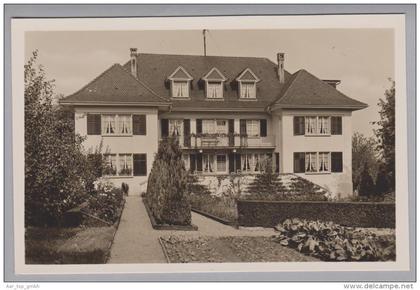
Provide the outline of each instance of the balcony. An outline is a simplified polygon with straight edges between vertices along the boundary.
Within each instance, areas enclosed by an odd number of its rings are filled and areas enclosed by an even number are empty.
[[[264,137],[256,136],[251,136],[236,134],[192,134],[185,136],[178,136],[180,143],[181,147],[185,149],[195,149],[228,148],[275,148],[275,135],[269,135]]]

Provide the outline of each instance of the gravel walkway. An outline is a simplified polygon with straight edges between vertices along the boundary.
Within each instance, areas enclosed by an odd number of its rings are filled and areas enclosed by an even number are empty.
[[[121,219],[111,250],[111,254],[108,263],[167,263],[159,242],[159,237],[175,236],[184,237],[216,237],[239,236],[270,236],[275,234],[274,229],[260,228],[242,228],[236,229],[230,226],[225,225],[193,212],[192,215],[192,223],[198,226],[198,231],[177,231],[155,230],[152,227],[141,197],[137,196],[127,196],[125,206]]]

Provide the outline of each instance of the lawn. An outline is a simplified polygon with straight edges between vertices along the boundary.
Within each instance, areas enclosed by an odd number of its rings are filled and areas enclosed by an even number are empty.
[[[92,264],[105,263],[109,255],[110,249],[116,229],[116,225],[109,227],[88,227],[66,228],[38,228],[31,227],[26,229],[25,234],[25,244],[26,264]]]
[[[318,259],[304,255],[292,249],[286,248],[275,242],[269,237],[188,237],[170,236],[161,238],[161,243],[168,258],[170,263],[203,263],[242,262],[298,262],[319,261]]]

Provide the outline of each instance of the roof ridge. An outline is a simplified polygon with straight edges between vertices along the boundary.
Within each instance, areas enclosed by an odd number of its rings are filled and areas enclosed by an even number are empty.
[[[160,56],[158,55],[173,56],[177,56],[196,57],[200,57],[207,58],[211,57],[224,58],[233,58],[242,59],[246,58],[255,59],[264,59],[269,61],[275,64],[275,63],[270,60],[266,57],[246,56],[231,56],[213,55],[209,55],[203,56],[205,55],[187,54],[177,54],[157,53],[144,53],[140,52],[135,55],[138,57],[141,55],[153,55]]]
[[[131,73],[126,70],[125,70],[123,66],[119,65],[124,72],[129,75],[129,76],[140,84],[150,92],[157,97],[165,101],[169,101],[170,100],[159,95],[147,85],[141,81],[137,78],[132,75]]]

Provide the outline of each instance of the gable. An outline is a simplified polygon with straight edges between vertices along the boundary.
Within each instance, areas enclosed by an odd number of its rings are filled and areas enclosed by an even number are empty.
[[[239,81],[249,81],[258,82],[259,80],[257,76],[253,73],[251,69],[247,68],[240,74],[236,80]]]
[[[226,79],[226,78],[218,69],[214,67],[202,78],[205,80],[210,80],[225,81]]]
[[[191,80],[193,79],[191,75],[181,66],[180,66],[167,78],[170,80]]]

